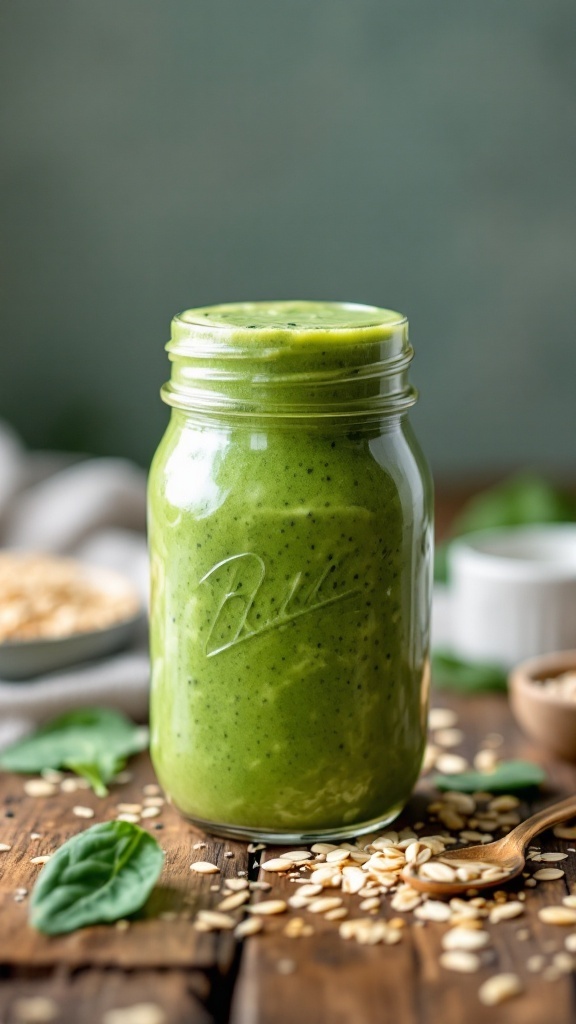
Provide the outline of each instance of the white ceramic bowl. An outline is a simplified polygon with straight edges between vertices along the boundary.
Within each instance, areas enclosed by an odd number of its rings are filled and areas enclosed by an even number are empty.
[[[576,648],[576,524],[554,524],[481,531],[454,541],[449,550],[449,573],[453,629],[452,646],[454,653],[463,659],[494,662],[508,668],[520,661],[549,652]]]

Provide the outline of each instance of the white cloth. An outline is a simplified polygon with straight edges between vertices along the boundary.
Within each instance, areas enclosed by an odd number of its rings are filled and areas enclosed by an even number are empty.
[[[145,472],[126,460],[115,458],[76,459],[61,453],[28,453],[12,430],[0,421],[0,547],[67,555],[105,567],[116,569],[132,579],[147,605],[148,565],[145,535]],[[5,745],[40,723],[73,708],[97,704],[119,708],[136,720],[146,721],[148,707],[149,665],[146,630],[142,629],[129,649],[115,655],[21,682],[0,681],[0,746]]]

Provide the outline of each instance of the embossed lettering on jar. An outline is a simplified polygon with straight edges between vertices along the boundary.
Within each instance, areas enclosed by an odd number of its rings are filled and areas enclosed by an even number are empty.
[[[391,821],[405,804],[419,772],[424,747],[427,705],[431,546],[431,489],[427,467],[406,416],[416,397],[407,377],[412,352],[403,315],[374,307],[334,303],[280,302],[227,305],[187,311],[174,319],[168,348],[173,374],[162,395],[172,408],[170,423],[154,459],[149,483],[149,526],[151,561],[152,756],[159,779],[177,809],[209,830],[238,837],[286,841],[357,834]]]

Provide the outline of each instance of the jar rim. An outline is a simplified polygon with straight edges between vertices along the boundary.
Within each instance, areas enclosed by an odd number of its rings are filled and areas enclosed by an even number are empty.
[[[187,310],[173,319],[171,340],[166,347],[172,364],[171,380],[162,388],[162,397],[170,406],[198,412],[242,416],[338,418],[382,416],[402,412],[416,401],[416,393],[406,377],[414,353],[408,339],[408,319],[402,314],[378,307],[345,302],[283,301],[275,302],[230,303]]]

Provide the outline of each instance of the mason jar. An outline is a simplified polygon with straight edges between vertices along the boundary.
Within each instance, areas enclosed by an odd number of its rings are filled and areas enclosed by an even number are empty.
[[[358,835],[386,825],[398,815],[418,778],[425,744],[428,693],[432,539],[431,484],[426,464],[406,415],[417,396],[407,377],[412,355],[406,317],[390,310],[354,304],[285,301],[229,304],[189,310],[174,318],[168,352],[173,371],[161,394],[172,410],[169,424],[153,461],[149,483],[149,537],[151,560],[151,752],[157,776],[169,799],[182,814],[207,831],[232,837],[290,843]]]

